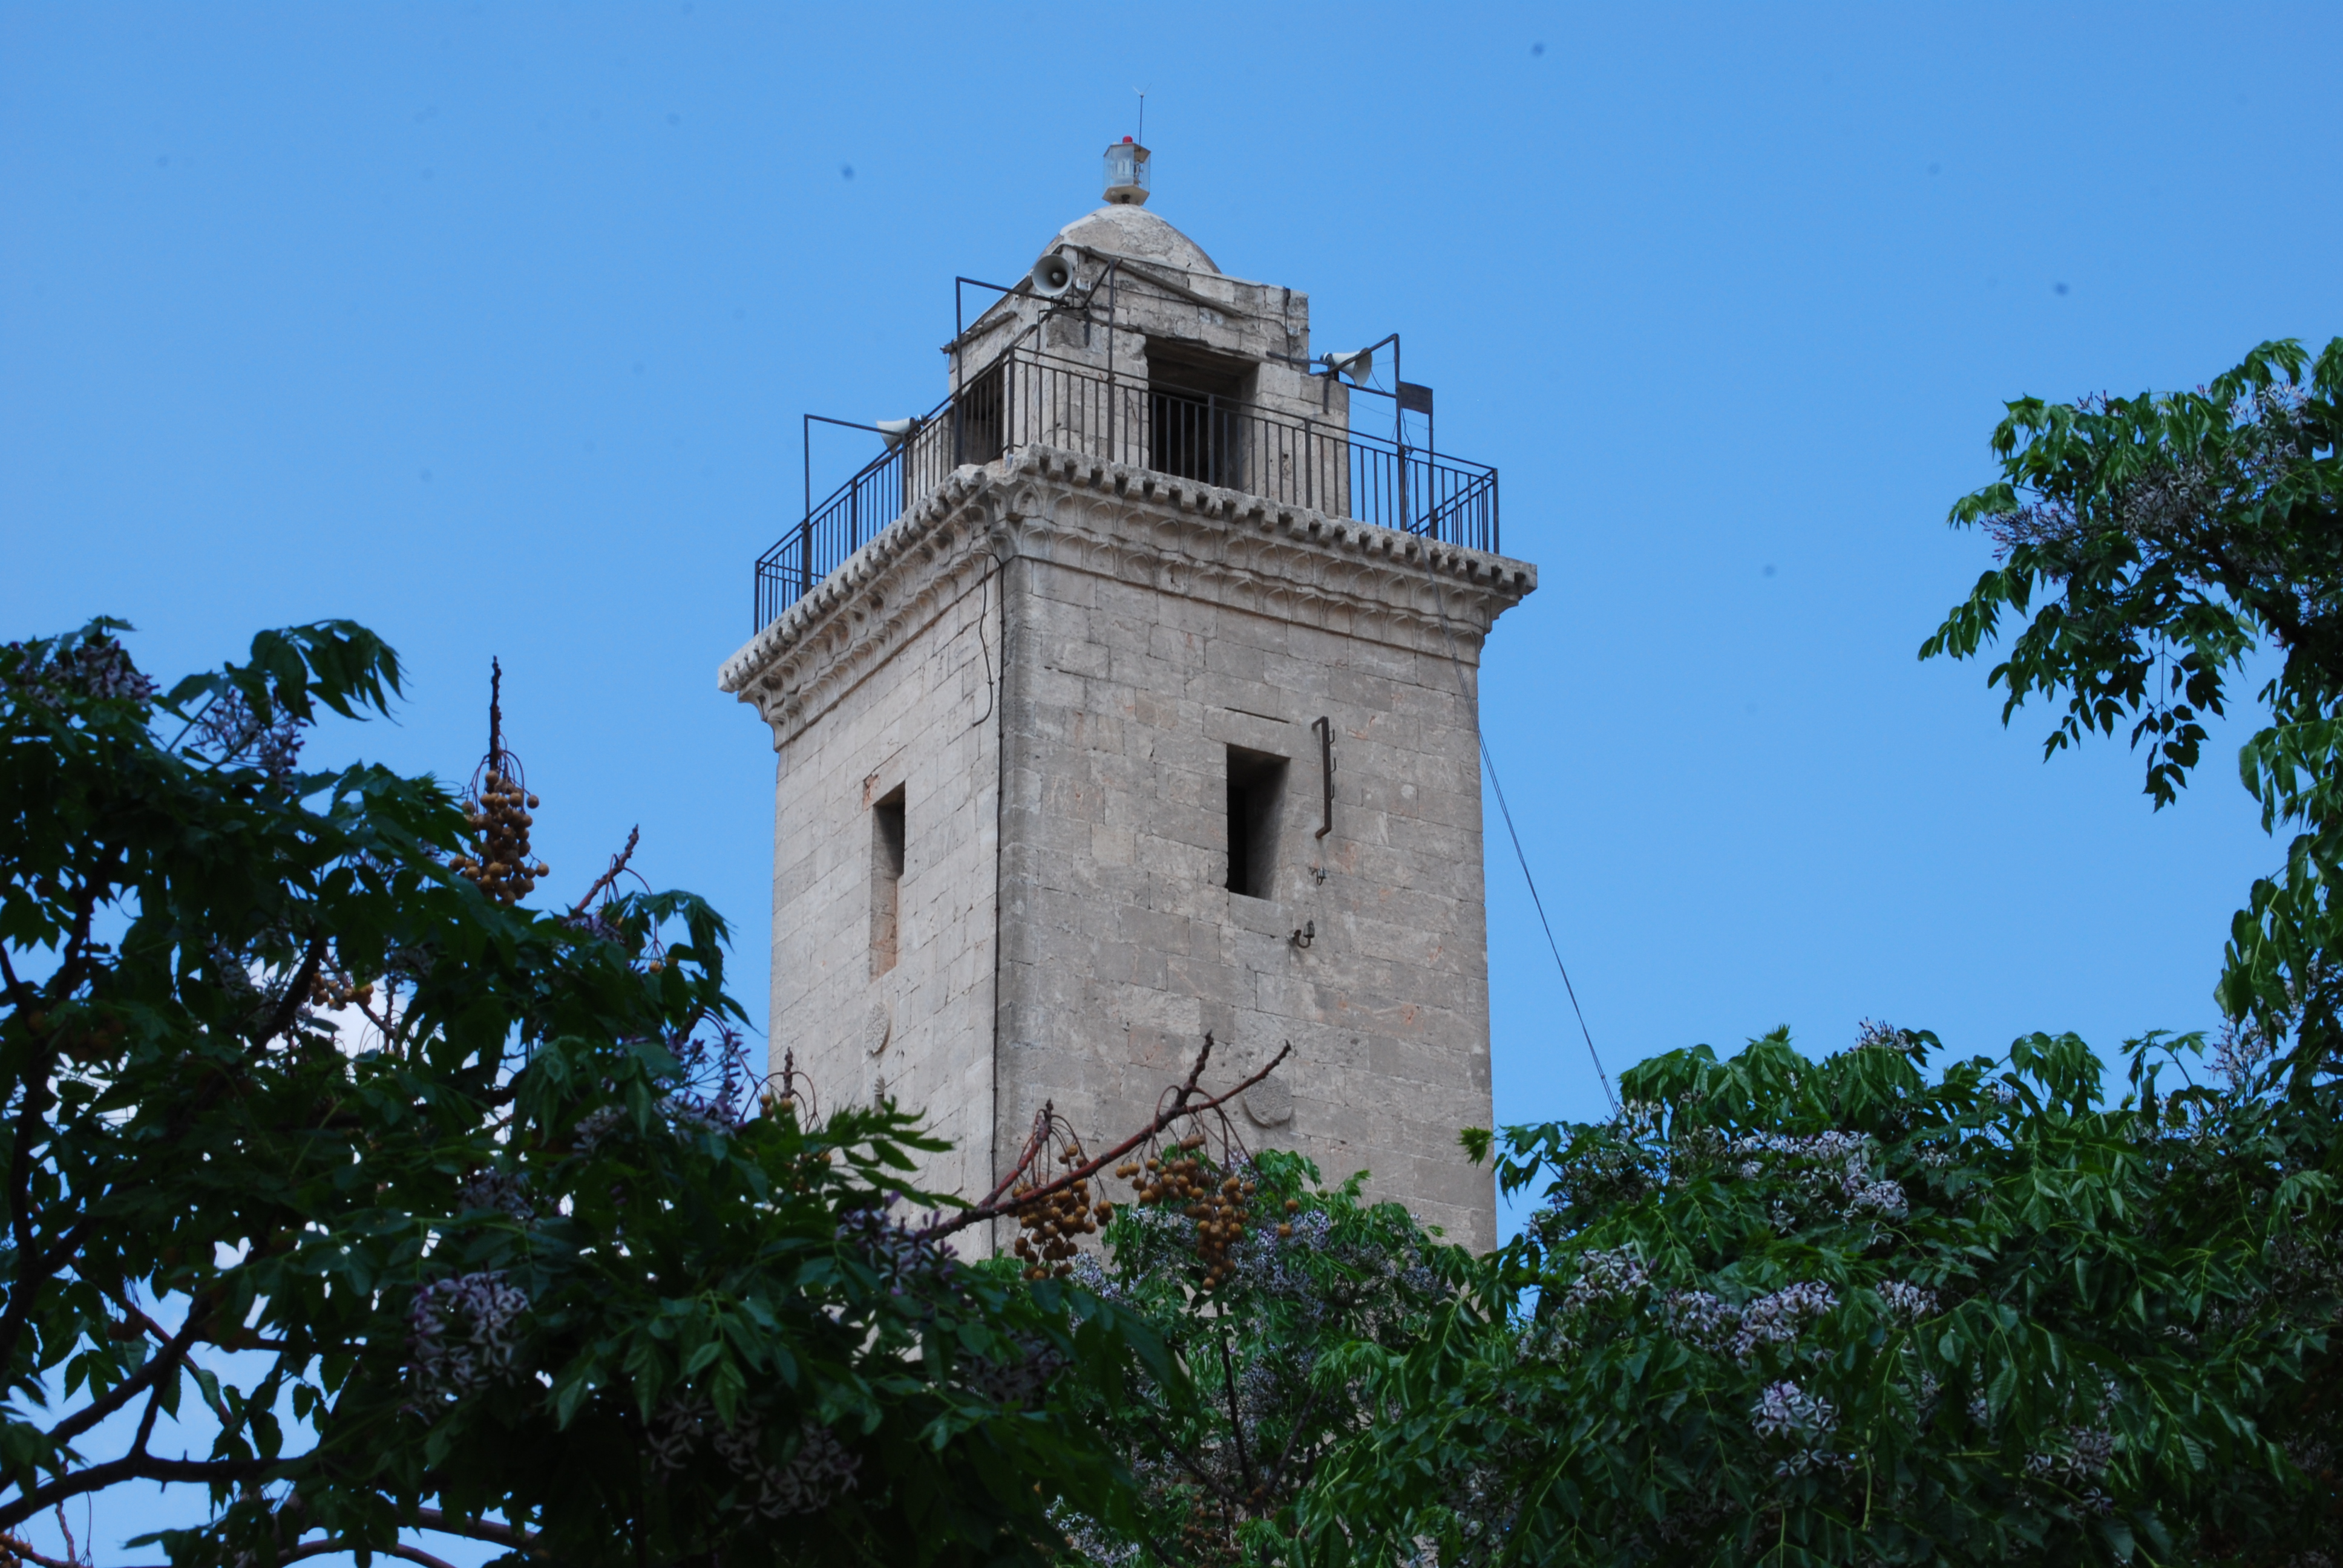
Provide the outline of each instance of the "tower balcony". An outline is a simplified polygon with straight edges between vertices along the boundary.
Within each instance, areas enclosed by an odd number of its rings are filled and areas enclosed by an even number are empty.
[[[1267,408],[1156,376],[1133,377],[1020,345],[972,377],[809,512],[755,563],[755,627],[759,632],[898,518],[932,494],[960,467],[990,463],[1023,446],[1047,447],[1491,553],[1500,551],[1496,469],[1351,428],[1330,377],[1325,379],[1326,418]]]

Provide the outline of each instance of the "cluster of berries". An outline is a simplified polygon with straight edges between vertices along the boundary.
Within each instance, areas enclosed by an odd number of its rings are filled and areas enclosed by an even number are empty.
[[[534,821],[528,811],[539,805],[538,798],[524,790],[516,778],[500,768],[491,768],[483,789],[469,804],[466,821],[476,836],[477,854],[457,857],[452,867],[494,900],[509,906],[529,893],[550,869],[543,862],[530,862],[529,829]]]
[[[1250,1205],[1257,1192],[1251,1178],[1223,1170],[1204,1153],[1205,1137],[1196,1132],[1172,1146],[1162,1156],[1119,1167],[1116,1174],[1135,1186],[1137,1203],[1181,1213],[1194,1222],[1194,1251],[1204,1270],[1203,1288],[1215,1289],[1232,1271],[1231,1251],[1242,1237],[1252,1217]],[[1280,1234],[1290,1234],[1290,1226],[1281,1225]]]
[[[1232,1520],[1224,1503],[1215,1508],[1199,1493],[1193,1495],[1192,1506],[1181,1529],[1182,1559],[1201,1568],[1225,1568],[1240,1561]]]
[[[376,991],[372,981],[352,986],[344,978],[331,975],[321,970],[311,977],[309,997],[310,1006],[323,1010],[340,1010],[355,1003],[362,1008],[371,1003]]]
[[[1020,1234],[1013,1246],[1014,1254],[1025,1262],[1024,1276],[1030,1281],[1070,1273],[1079,1236],[1093,1234],[1112,1215],[1113,1204],[1103,1200],[1092,1207],[1088,1179],[1076,1180],[1019,1211]],[[1077,1165],[1084,1159],[1081,1146],[1075,1142],[1058,1154],[1059,1163],[1068,1166]],[[1014,1197],[1035,1191],[1040,1183],[1029,1179],[1011,1191]]]

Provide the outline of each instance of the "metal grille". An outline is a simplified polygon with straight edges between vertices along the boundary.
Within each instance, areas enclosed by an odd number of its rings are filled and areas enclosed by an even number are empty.
[[[1148,397],[1149,433],[1149,467],[1159,472],[1222,487],[1244,488],[1241,443],[1242,418],[1238,406],[1210,395],[1195,396],[1151,387]]]
[[[935,490],[958,465],[988,462],[1018,447],[1045,446],[1492,552],[1500,549],[1495,468],[1407,447],[1331,423],[1114,377],[1021,350],[993,365],[929,414],[904,442],[858,471],[756,562],[756,629],[766,626],[898,517]]]

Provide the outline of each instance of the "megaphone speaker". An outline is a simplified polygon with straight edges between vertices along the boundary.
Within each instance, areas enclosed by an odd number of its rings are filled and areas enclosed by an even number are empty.
[[[1044,297],[1054,298],[1066,293],[1074,284],[1074,271],[1071,264],[1063,255],[1053,252],[1040,258],[1030,271],[1029,281],[1033,293]]]
[[[916,418],[881,419],[875,422],[875,428],[880,433],[887,447],[890,451],[900,447],[918,427],[919,422]]]

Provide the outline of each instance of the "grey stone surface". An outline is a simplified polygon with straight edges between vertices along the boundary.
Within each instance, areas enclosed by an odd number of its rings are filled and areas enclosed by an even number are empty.
[[[1277,1127],[1291,1121],[1294,1109],[1294,1099],[1291,1089],[1282,1076],[1273,1074],[1246,1091],[1242,1098],[1243,1108],[1255,1122],[1263,1127]]]

